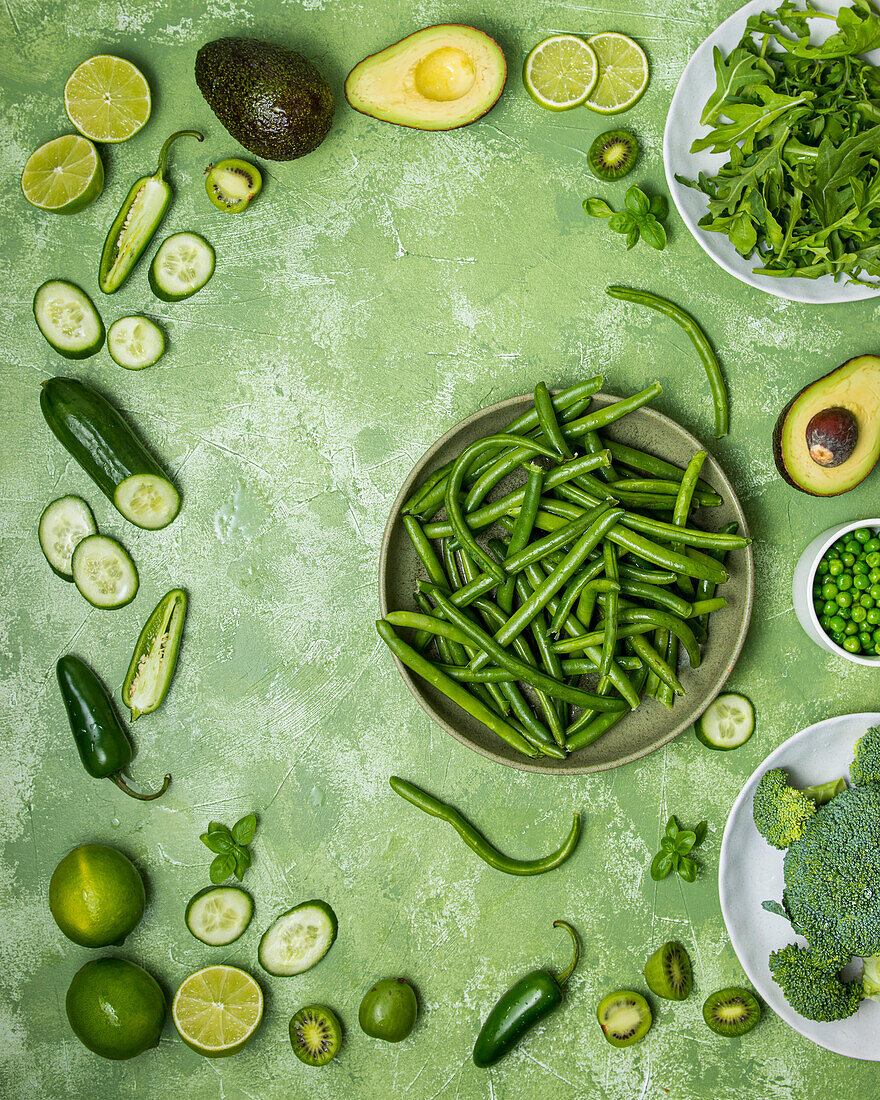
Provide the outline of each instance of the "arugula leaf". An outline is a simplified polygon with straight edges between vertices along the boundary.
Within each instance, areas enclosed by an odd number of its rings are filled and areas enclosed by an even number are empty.
[[[726,101],[734,98],[748,85],[767,81],[768,77],[772,80],[774,72],[770,65],[744,47],[738,47],[725,59],[716,45],[713,49],[713,60],[716,77],[716,88],[707,101],[700,118],[701,125],[707,125],[718,117]]]
[[[810,44],[810,29],[808,23],[809,18],[828,18],[827,14],[808,7],[806,11],[785,22],[792,30],[797,23],[803,23],[802,35],[794,42],[785,36],[776,35],[780,45],[796,57],[814,60],[824,60],[865,53],[880,46],[880,17],[867,0],[853,0],[853,7],[841,7],[837,19],[838,32],[826,39],[824,43],[814,46]]]
[[[795,97],[781,95],[766,85],[759,85],[754,89],[762,102],[756,104],[743,102],[727,105],[723,114],[732,121],[718,126],[706,136],[693,142],[690,152],[695,153],[710,148],[713,153],[728,151],[732,145],[742,143],[743,152],[751,153],[757,136],[781,116],[814,99],[814,94],[808,90]]]

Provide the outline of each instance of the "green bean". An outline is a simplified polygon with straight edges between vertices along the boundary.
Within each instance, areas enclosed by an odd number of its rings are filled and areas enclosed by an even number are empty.
[[[549,628],[549,634],[558,635],[575,604],[581,596],[585,586],[589,586],[592,591],[598,591],[597,586],[592,583],[598,578],[604,567],[603,561],[599,558],[583,568],[573,577],[560,597],[557,608],[552,617]]]
[[[619,564],[619,571],[622,578],[642,581],[646,583],[663,586],[675,583],[678,575],[670,571],[651,570],[628,564]]]
[[[465,517],[469,528],[474,531],[490,526],[503,516],[513,513],[517,508],[521,508],[525,493],[524,486],[488,504],[467,513]],[[585,455],[559,465],[545,473],[544,492],[553,488],[608,463],[611,452],[603,451],[597,454]],[[427,524],[424,530],[428,538],[448,537],[454,534],[451,523],[443,521]],[[594,503],[599,503],[598,497]]]
[[[431,580],[438,584],[448,587],[448,581],[442,565],[418,521],[413,516],[405,515],[403,519],[403,524],[411,541]]]
[[[603,629],[595,631],[589,631],[563,639],[553,644],[552,648],[557,655],[581,652],[588,646],[601,646],[604,635]],[[636,635],[652,633],[656,624],[638,623],[627,623],[619,626],[615,636],[617,641]]]
[[[453,459],[437,469],[426,478],[421,484],[407,499],[401,508],[401,514],[406,515],[417,515],[422,509],[424,501],[432,491],[440,482],[444,481],[453,468],[455,459]]]
[[[690,617],[696,618],[721,610],[727,606],[727,600],[721,597],[695,601],[691,606],[691,613]]]
[[[459,627],[462,632],[470,634],[473,640],[480,649],[484,649],[498,666],[507,668],[517,674],[517,679],[543,690],[548,694],[579,706],[591,707],[598,710],[618,710],[624,707],[624,703],[601,698],[583,690],[566,684],[517,659],[495,641],[493,637],[475,625],[437,589],[433,588],[430,594],[451,623]]]
[[[438,668],[442,673],[459,682],[475,685],[495,685],[505,682],[515,682],[513,673],[506,669],[490,666],[475,672],[467,667],[450,664],[437,664]],[[568,658],[560,662],[563,676],[576,676],[596,674],[598,666],[594,661],[584,658]],[[638,657],[631,655],[621,655],[615,659],[623,671],[639,671],[643,666],[643,661]]]
[[[582,593],[579,598],[577,608],[577,617],[587,630],[589,630],[595,611],[598,594],[598,589],[588,586]],[[563,622],[560,626],[565,626]]]
[[[533,397],[535,410],[543,433],[562,459],[572,459],[572,452],[560,429],[551,397],[545,382],[540,381],[535,388]]]
[[[580,814],[574,813],[572,828],[562,846],[552,853],[540,859],[525,860],[515,859],[504,854],[495,847],[471,824],[464,818],[458,810],[413,784],[393,775],[390,780],[391,788],[399,795],[424,812],[450,824],[473,851],[490,866],[507,874],[525,876],[540,874],[558,867],[571,855],[577,845],[580,833]]]
[[[541,662],[546,672],[557,680],[562,680],[564,676],[559,658],[552,650],[546,629],[546,623],[542,611],[532,620],[530,627]],[[540,695],[538,697],[547,716],[548,724],[555,741],[561,746],[564,742],[564,728],[568,719],[568,704],[562,700],[550,700],[553,711],[552,716],[547,710]],[[521,603],[528,599],[532,591],[521,572],[515,579],[517,594]]]
[[[672,525],[678,527],[686,527],[693,500],[696,496],[696,484],[707,455],[706,451],[701,450],[695,453],[688,463],[677,493],[673,512]],[[680,553],[683,549],[683,544],[679,542],[671,542],[671,547]]]
[[[648,453],[603,437],[602,441],[605,447],[610,450],[613,458],[623,465],[658,478],[675,480],[680,482],[684,472],[681,468],[673,464]],[[700,489],[712,492],[712,486],[701,479],[697,484]]]
[[[424,629],[434,635],[441,636],[464,645],[473,645],[473,639],[463,631],[459,629],[447,620],[434,614],[401,610],[388,612],[384,620],[393,627],[417,630]]]
[[[671,611],[683,618],[688,618],[691,614],[691,603],[666,588],[639,581],[621,578],[619,590],[623,596],[633,596],[645,601],[652,602]]]
[[[522,550],[530,541],[543,489],[544,471],[537,465],[531,462],[526,465],[527,480],[524,490],[523,498],[504,557]],[[515,576],[511,575],[498,589],[496,596],[496,602],[503,612],[510,615],[512,609],[515,586]]]
[[[610,669],[616,646],[616,632],[618,623],[619,597],[620,588],[616,591],[612,590],[605,593],[605,618],[600,663],[600,674],[603,678],[607,676]],[[617,565],[616,552],[613,544],[609,541],[605,541],[602,546],[605,576],[610,580],[618,581],[619,577]]]
[[[676,322],[688,335],[696,349],[706,371],[713,400],[715,417],[715,434],[718,439],[727,434],[729,427],[729,399],[719,362],[705,333],[691,315],[667,299],[650,292],[618,286],[607,286],[606,293],[613,298],[652,308]]]
[[[622,623],[649,623],[654,626],[669,630],[673,634],[681,641],[687,653],[692,668],[698,667],[701,660],[699,645],[694,634],[689,625],[680,618],[669,612],[648,608],[632,607],[621,610],[620,619]]]
[[[665,656],[665,663],[672,671],[677,669],[679,654],[679,642],[677,637],[669,632],[663,632],[667,634]],[[675,688],[671,682],[664,680],[658,688],[656,698],[669,709],[673,709],[674,703]],[[663,679],[658,670],[658,676]]]
[[[569,752],[573,752],[592,743],[617,724],[625,715],[616,715],[606,714],[594,717],[588,722],[570,733],[566,738],[566,746]],[[638,692],[642,690],[645,678],[644,674],[647,670],[643,669],[637,676],[634,686]]]
[[[435,664],[424,657],[401,639],[387,620],[379,620],[376,624],[378,633],[397,659],[477,720],[484,724],[511,747],[529,757],[537,757],[538,751],[517,731],[462,686],[441,673]]]
[[[512,441],[518,443],[516,437],[508,435],[492,435],[477,441],[465,449],[456,461],[455,465],[448,479],[446,491],[446,510],[459,544],[499,583],[504,581],[507,575],[504,570],[476,541],[465,522],[459,497],[463,477],[473,459],[496,443]],[[532,454],[543,454],[548,457],[553,458],[553,450],[533,441],[528,445]]]
[[[605,406],[565,425],[562,429],[565,438],[578,438],[593,430],[599,430],[606,427],[647,404],[656,397],[662,394],[662,386],[656,381],[648,387],[632,396]]]
[[[655,497],[676,497],[680,491],[681,485],[675,481],[657,480],[619,481],[612,488],[620,501],[631,501],[637,506],[643,497],[649,495]],[[695,502],[702,506],[717,507],[723,503],[721,496],[713,491],[694,490],[692,495]],[[705,452],[698,452],[703,454],[705,458]]]
[[[587,530],[583,533],[564,559],[532,594],[530,598],[518,608],[495,634],[494,639],[501,646],[508,646],[529,624],[534,616],[546,606],[548,601],[567,582],[580,566],[588,553],[602,540],[609,528],[615,524],[621,513],[611,510],[599,515]],[[471,664],[472,669],[482,667],[488,658],[481,653]]]
[[[650,644],[644,636],[640,635],[630,637],[629,642],[637,656],[654,672],[663,683],[667,685],[677,694],[684,695],[684,689],[673,669]]]
[[[581,441],[586,452],[592,454],[597,454],[606,448],[597,430],[592,430],[585,433]],[[597,474],[601,480],[609,484],[613,484],[619,480],[619,476],[612,466],[608,466],[600,469]]]
[[[522,727],[522,736],[537,748],[542,754],[564,760],[566,752],[559,746],[549,730],[539,720],[514,682],[503,682],[498,686],[509,702],[514,715]],[[551,705],[551,711],[555,714]]]

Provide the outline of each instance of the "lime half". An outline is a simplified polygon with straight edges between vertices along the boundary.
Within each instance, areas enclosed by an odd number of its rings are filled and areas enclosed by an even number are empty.
[[[525,60],[523,71],[523,78],[527,91],[538,104],[547,109],[557,111],[567,110],[582,104],[598,82],[599,66],[596,53],[584,40],[574,35],[553,35],[534,47]]]
[[[65,109],[72,123],[85,136],[95,141],[114,143],[125,141],[139,131],[150,117],[151,101],[149,85],[140,71],[130,61],[110,55],[97,55],[80,64],[67,80],[64,90]]]
[[[73,213],[86,207],[101,193],[104,179],[103,165],[95,145],[81,135],[67,134],[49,141],[33,152],[25,164],[21,178],[21,189],[28,202],[42,210],[63,214]]]
[[[172,1014],[175,1025],[182,1039],[195,1051],[207,1057],[220,1057],[236,1053],[244,1047],[258,1028],[263,1012],[263,993],[255,979],[243,970],[227,965],[213,965],[200,970],[187,977],[178,989],[173,1000]]]
[[[649,64],[644,50],[632,39],[617,32],[602,32],[589,38],[588,43],[596,53],[599,63],[599,78],[585,101],[585,106],[601,114],[616,114],[629,109],[640,99],[649,82]]]

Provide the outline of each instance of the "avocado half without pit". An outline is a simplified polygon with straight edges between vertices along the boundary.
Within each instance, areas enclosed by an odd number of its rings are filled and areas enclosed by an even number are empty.
[[[773,435],[774,458],[779,472],[790,485],[804,492],[819,496],[839,495],[854,488],[872,471],[880,456],[880,356],[865,355],[854,358],[801,390],[783,411],[778,420]]]
[[[433,26],[416,32],[360,62],[350,73],[345,84],[346,99],[355,110],[385,122],[426,130],[449,130],[471,123],[491,109],[501,95],[506,79],[506,62],[502,50],[491,37],[472,27],[454,24]]]

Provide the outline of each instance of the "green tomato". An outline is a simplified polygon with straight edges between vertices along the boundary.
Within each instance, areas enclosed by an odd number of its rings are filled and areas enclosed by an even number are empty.
[[[361,1003],[358,1016],[361,1029],[369,1036],[389,1042],[399,1042],[408,1037],[415,1025],[418,1013],[418,1004],[412,987],[404,978],[387,978],[379,981],[368,990]]]

